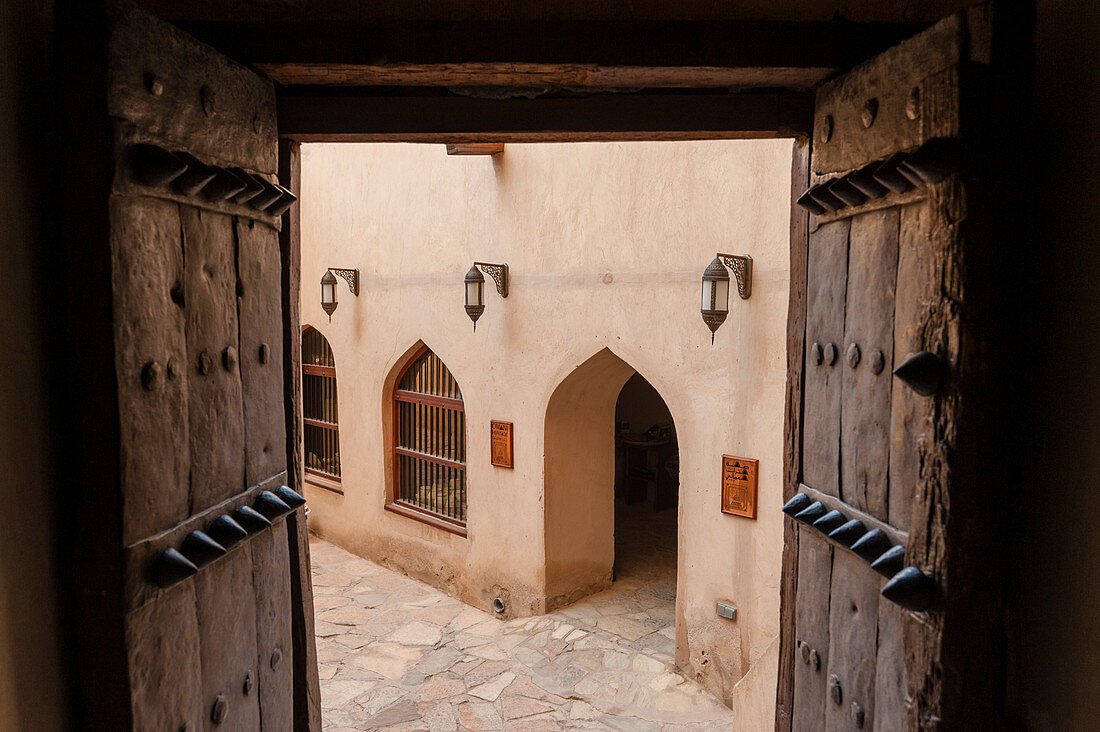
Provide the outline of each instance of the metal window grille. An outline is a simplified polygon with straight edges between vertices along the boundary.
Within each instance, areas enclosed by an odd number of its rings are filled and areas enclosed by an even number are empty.
[[[308,329],[302,335],[302,380],[305,468],[305,472],[338,482],[341,476],[337,401],[337,385],[335,364],[331,348],[322,334],[313,329]]]
[[[425,350],[404,372],[394,393],[394,429],[395,501],[423,513],[460,525],[465,525],[467,504],[466,483],[466,440],[465,417],[461,392],[454,378],[441,360],[431,350]]]

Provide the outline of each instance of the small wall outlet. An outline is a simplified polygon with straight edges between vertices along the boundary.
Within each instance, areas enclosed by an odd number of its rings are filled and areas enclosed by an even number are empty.
[[[716,613],[720,616],[731,620],[735,620],[737,615],[737,608],[729,604],[722,602],[717,602],[716,607]]]

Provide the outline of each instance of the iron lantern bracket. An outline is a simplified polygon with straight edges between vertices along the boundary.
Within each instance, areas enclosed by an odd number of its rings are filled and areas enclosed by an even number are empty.
[[[474,261],[474,266],[479,268],[494,280],[498,294],[503,298],[507,298],[508,294],[509,276],[509,269],[507,264],[498,264],[479,262]]]
[[[349,288],[353,295],[359,296],[359,269],[351,269],[329,268],[330,271],[344,279],[348,284]]]
[[[749,299],[751,295],[753,261],[750,255],[736,255],[717,253],[717,258],[728,268],[732,271],[737,283],[738,293],[741,299]]]

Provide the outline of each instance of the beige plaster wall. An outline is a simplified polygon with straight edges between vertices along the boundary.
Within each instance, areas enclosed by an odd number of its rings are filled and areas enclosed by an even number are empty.
[[[498,595],[506,598],[509,615],[542,612],[548,598],[547,549],[544,520],[559,497],[545,494],[544,467],[554,474],[555,436],[544,432],[553,412],[552,395],[574,370],[604,349],[644,375],[663,397],[676,423],[681,459],[677,617],[678,661],[729,701],[734,685],[765,653],[778,633],[785,333],[788,277],[790,141],[713,141],[682,143],[605,143],[509,145],[500,157],[447,157],[441,145],[307,145],[303,147],[302,236],[302,319],[330,339],[338,368],[344,496],[309,488],[313,530],[351,550],[444,588],[483,609]],[[382,510],[386,496],[385,382],[419,339],[444,359],[462,387],[468,423],[469,536],[465,539]],[[755,262],[752,299],[733,298],[730,316],[713,344],[699,314],[700,275],[717,251],[752,254]],[[761,459],[759,520],[732,517],[720,513],[720,466],[722,453]],[[512,291],[504,301],[487,285],[487,307],[475,334],[462,306],[462,277],[474,260],[509,263]],[[327,267],[359,267],[362,292],[357,299],[340,283],[340,305],[329,323],[319,305],[319,279]],[[511,420],[515,426],[515,470],[489,465],[489,420]],[[610,457],[615,398],[612,393],[601,426]],[[736,623],[715,616],[716,599],[738,606]]]

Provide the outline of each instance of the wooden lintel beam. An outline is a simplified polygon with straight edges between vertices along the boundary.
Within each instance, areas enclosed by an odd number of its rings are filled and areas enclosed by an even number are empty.
[[[787,74],[796,69],[845,69],[918,32],[924,24],[903,23],[801,22],[650,22],[402,22],[398,23],[262,22],[181,22],[183,29],[237,60],[264,69],[283,69],[286,74],[327,67],[347,77],[349,68],[364,67],[376,79],[384,68],[406,76],[399,83],[406,84],[419,67],[486,69],[495,74],[508,67],[540,66],[574,80],[578,66],[583,79],[584,68],[613,69],[710,69],[718,86],[733,86],[717,72],[723,69],[775,69]],[[421,76],[427,84],[441,84],[431,73]]]
[[[256,62],[254,68],[281,85],[375,86],[516,87],[552,90],[613,90],[669,88],[719,88],[732,89],[779,88],[809,91],[833,74],[834,69],[827,67],[740,67],[688,66],[676,67],[622,66],[610,67],[585,64],[481,63],[432,64],[391,63],[374,65],[330,63],[276,63]]]
[[[522,142],[604,140],[669,140],[807,136],[812,126],[812,95],[786,92],[593,94],[584,96],[548,96],[532,98],[478,98],[445,93],[427,94],[367,93],[334,93],[330,90],[283,88],[277,94],[278,128],[281,136],[305,142],[330,141],[361,142],[377,141],[464,142]]]

